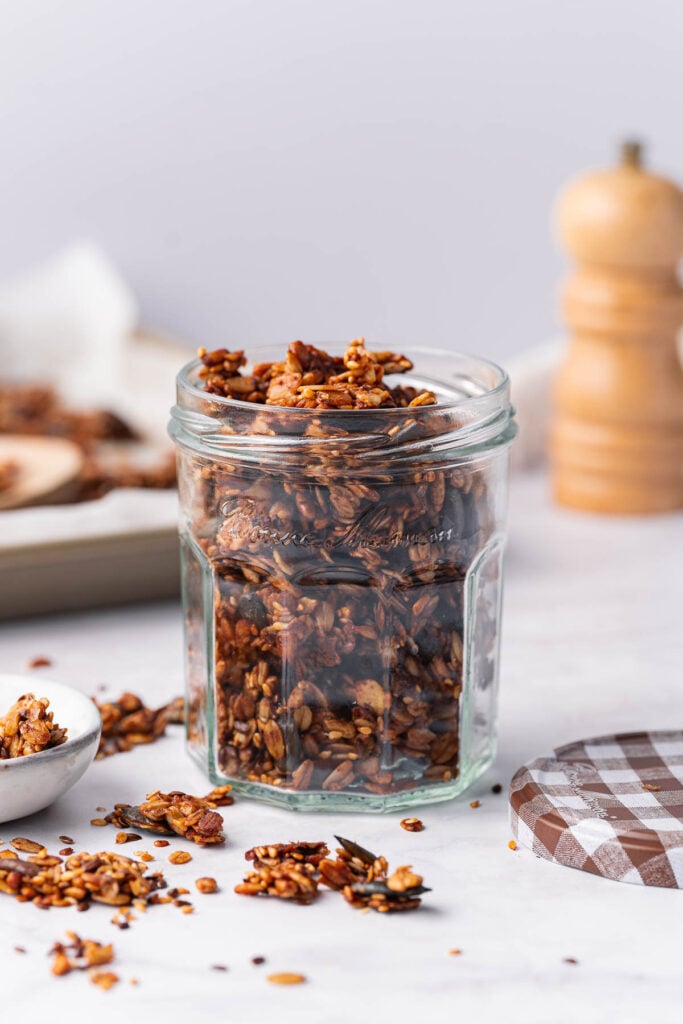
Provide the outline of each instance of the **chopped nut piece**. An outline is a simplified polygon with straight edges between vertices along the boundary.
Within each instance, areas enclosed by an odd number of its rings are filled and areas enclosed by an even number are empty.
[[[169,862],[173,864],[183,864],[189,862],[192,858],[191,854],[186,851],[175,851],[168,855]]]
[[[420,819],[414,817],[401,820],[400,824],[403,829],[410,832],[421,832],[424,828],[424,824]]]
[[[113,812],[107,815],[106,822],[119,827],[137,827],[171,835],[176,834],[189,839],[200,845],[223,843],[225,838],[222,831],[223,817],[214,810],[218,806],[229,806],[235,801],[229,794],[232,787],[228,785],[216,788],[204,797],[197,797],[178,791],[163,793],[158,790],[148,794],[146,800],[138,806],[117,803]]]
[[[153,845],[158,848],[166,847],[170,845],[169,841],[164,839],[160,839],[154,841]]]
[[[306,977],[302,974],[287,972],[281,972],[273,974],[267,976],[267,981],[274,984],[283,985],[293,985],[303,983],[306,981]]]
[[[480,801],[475,799],[475,800],[471,801],[469,805],[471,808],[476,809],[480,807]]]
[[[47,667],[52,665],[52,661],[48,658],[44,656],[38,656],[29,661],[28,666],[29,669],[33,669],[43,667]]]
[[[207,894],[211,894],[216,892],[218,888],[216,880],[214,878],[205,876],[197,879],[195,883],[196,887],[200,893]]]
[[[53,721],[53,712],[48,712],[49,702],[48,698],[36,698],[33,693],[27,693],[18,700],[0,720],[0,760],[26,756],[62,745],[68,737],[66,728],[62,728]]]

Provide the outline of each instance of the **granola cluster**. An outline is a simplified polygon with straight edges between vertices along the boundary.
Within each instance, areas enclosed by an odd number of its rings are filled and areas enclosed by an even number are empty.
[[[94,700],[102,719],[102,730],[96,759],[100,760],[117,753],[130,751],[134,746],[155,742],[158,738],[164,735],[168,724],[181,724],[184,720],[184,702],[182,698],[176,698],[168,704],[156,709],[148,708],[139,697],[132,693],[125,692],[117,701],[98,702]]]
[[[199,355],[203,365],[200,374],[207,392],[229,398],[261,404],[312,409],[364,409],[428,405],[437,402],[432,391],[401,387],[389,387],[384,380],[385,375],[402,373],[412,369],[412,363],[406,358],[391,352],[371,352],[366,349],[364,338],[353,340],[342,357],[333,357],[324,351],[298,341],[291,343],[283,361],[258,364],[250,375],[243,375],[240,370],[246,363],[244,352],[219,349],[212,352],[200,348]]]
[[[463,465],[439,446],[444,430],[443,412],[431,391],[393,383],[392,376],[410,370],[410,360],[390,352],[370,353],[359,338],[341,358],[295,341],[282,362],[257,365],[246,375],[244,352],[203,353],[199,374],[217,434],[245,435],[244,458],[239,435],[225,457],[200,456],[181,446],[181,499],[184,510],[183,552],[189,694],[188,727],[191,746],[204,760],[207,746],[207,689],[215,708],[217,765],[224,777],[302,792],[392,795],[427,785],[453,782],[460,768],[460,709],[465,656],[465,590],[469,568],[495,532],[497,511],[485,468]],[[474,616],[477,595],[470,593],[470,618],[478,631],[469,668],[483,689],[495,679],[496,566],[489,598]],[[211,403],[211,395],[241,400],[239,406]],[[213,659],[206,664],[206,628],[213,641]],[[205,585],[207,565],[214,588],[208,602]]]
[[[102,824],[111,824],[119,828],[142,828],[166,835],[178,835],[193,841],[199,845],[209,845],[223,843],[225,839],[223,832],[223,818],[214,808],[232,805],[234,798],[230,795],[231,785],[216,788],[202,798],[178,791],[166,793],[157,790],[147,795],[146,800],[139,805],[117,804],[114,810],[102,820]]]
[[[140,487],[156,489],[174,488],[176,480],[175,458],[170,455],[162,457],[157,464],[147,468],[141,468],[125,456],[113,462],[110,456],[105,456],[106,446],[112,442],[136,443],[142,440],[131,425],[111,411],[102,409],[83,410],[72,408],[65,404],[53,388],[41,385],[0,384],[0,434],[13,434],[62,437],[75,443],[85,454],[84,466],[71,498],[75,501],[91,500],[102,496],[117,487]],[[0,472],[0,490],[2,485]]]
[[[67,931],[66,936],[70,940],[66,943],[56,942],[50,952],[54,958],[51,970],[56,976],[62,976],[76,970],[88,970],[106,965],[112,962],[114,958],[113,944],[103,944],[97,941],[88,939],[81,939],[74,931]]]
[[[0,720],[0,760],[25,756],[58,746],[65,742],[68,737],[66,728],[62,728],[54,722],[54,713],[48,710],[50,701],[46,698],[36,698],[33,693],[27,693],[18,700]]]
[[[59,856],[49,855],[44,851],[22,860],[12,851],[1,851],[0,856],[0,891],[16,897],[21,902],[32,902],[40,908],[61,907],[76,905],[80,909],[86,909],[90,901],[116,906],[139,903],[144,907],[158,889],[165,888],[166,883],[161,873],[146,874],[147,864],[107,851],[92,854],[85,852],[69,856],[65,861]]]
[[[329,852],[326,843],[293,843],[254,847],[246,852],[245,859],[252,862],[252,869],[246,874],[243,882],[235,887],[235,893],[246,895],[270,895],[304,904],[311,903],[318,893],[319,874],[318,865]]]
[[[408,866],[399,867],[390,875],[387,860],[368,851],[352,841],[336,836],[340,844],[334,860],[329,859],[329,850],[325,842],[278,844],[256,847],[246,852],[245,858],[252,863],[252,869],[246,874],[243,882],[235,887],[235,893],[249,896],[268,895],[309,905],[317,896],[320,883],[340,893],[352,907],[387,912],[415,909],[420,905],[422,893],[430,891],[422,885],[423,879]]]

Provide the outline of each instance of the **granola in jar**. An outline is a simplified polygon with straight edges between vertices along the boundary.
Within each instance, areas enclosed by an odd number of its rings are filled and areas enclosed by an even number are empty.
[[[188,694],[187,732],[190,749],[216,783],[233,782],[236,789],[291,806],[386,809],[452,796],[461,791],[491,762],[494,746],[501,556],[508,445],[515,433],[504,373],[485,361],[426,350],[413,356],[370,350],[357,338],[341,357],[295,341],[285,354],[248,363],[244,352],[206,351],[180,375],[171,431],[178,446]]]

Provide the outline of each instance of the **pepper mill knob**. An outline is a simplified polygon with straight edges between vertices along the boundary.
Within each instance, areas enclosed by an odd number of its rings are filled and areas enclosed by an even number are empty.
[[[562,291],[562,314],[571,334],[568,354],[556,377],[550,451],[554,497],[563,505],[606,513],[654,513],[683,507],[683,373],[677,351],[677,335],[683,321],[683,291],[676,272],[683,253],[683,192],[672,182],[643,169],[641,145],[629,141],[622,146],[621,162],[613,169],[591,173],[570,184],[559,197],[556,214],[559,238],[577,265]]]

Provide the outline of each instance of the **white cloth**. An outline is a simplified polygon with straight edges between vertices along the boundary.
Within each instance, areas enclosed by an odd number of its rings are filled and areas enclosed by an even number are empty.
[[[0,285],[0,348],[3,376],[17,381],[36,382],[47,366],[49,379],[69,403],[93,406],[104,404],[111,407],[121,390],[124,345],[138,324],[138,307],[134,295],[105,253],[94,244],[82,242],[70,245],[44,264]]]

